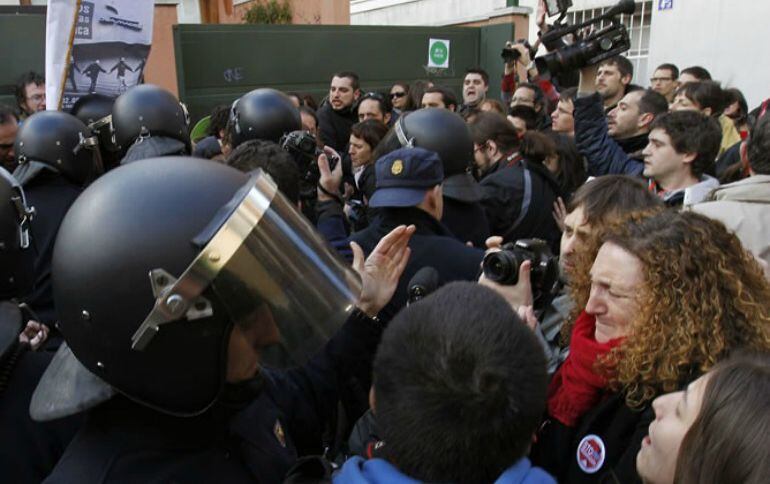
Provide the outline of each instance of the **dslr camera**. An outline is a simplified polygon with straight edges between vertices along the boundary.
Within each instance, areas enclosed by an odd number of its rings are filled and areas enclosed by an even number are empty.
[[[308,188],[302,187],[303,198],[307,198],[305,192],[315,194],[316,186],[320,178],[320,171],[318,167],[317,160],[318,156],[324,153],[318,146],[316,137],[311,132],[300,130],[296,130],[288,133],[281,137],[279,143],[282,149],[291,154],[299,166],[302,176],[302,180]],[[329,169],[333,171],[337,164],[341,159],[337,156],[333,156],[329,157]]]
[[[559,278],[559,270],[557,258],[552,254],[547,242],[541,239],[521,239],[511,243],[504,244],[499,251],[490,253],[485,256],[482,263],[483,272],[486,278],[503,285],[514,285],[518,283],[519,269],[522,263],[528,260],[532,263],[530,276],[534,300],[534,307],[539,310],[548,303],[555,294],[558,288]]]
[[[631,15],[635,10],[634,0],[622,0],[602,15],[575,25],[562,24],[568,9],[572,4],[572,0],[547,0],[546,5],[549,16],[560,15],[551,30],[541,36],[541,41],[551,53],[535,58],[536,67],[541,74],[547,77],[553,77],[565,72],[597,64],[630,49],[630,38],[626,28],[619,20],[619,14]],[[566,42],[565,37],[572,35],[577,36],[578,31],[588,28],[596,28],[589,35],[572,43]],[[601,24],[606,21],[611,22],[602,28]]]
[[[513,48],[506,45],[502,50],[501,57],[505,63],[516,61],[522,56],[519,50]],[[521,39],[517,41],[516,40],[516,44],[520,44],[524,46],[530,53],[530,58],[534,57],[535,51],[526,39]]]

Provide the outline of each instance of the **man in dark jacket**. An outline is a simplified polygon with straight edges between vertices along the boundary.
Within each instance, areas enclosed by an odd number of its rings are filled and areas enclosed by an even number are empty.
[[[524,238],[540,238],[547,241],[555,253],[557,253],[561,234],[552,216],[551,208],[559,195],[558,184],[543,165],[527,162],[518,152],[519,138],[513,126],[499,113],[479,113],[470,127],[474,145],[475,159],[480,181],[482,196],[481,202],[485,210],[492,234],[502,236],[505,242],[513,241]]]
[[[442,182],[444,178],[442,163],[436,153],[420,148],[403,148],[392,152],[378,160],[375,167],[377,188],[370,202],[371,206],[383,209],[380,217],[372,222],[368,228],[352,235],[350,239],[360,245],[368,255],[382,236],[399,225],[415,225],[416,231],[409,244],[412,252],[410,260],[400,280],[392,301],[384,312],[386,317],[393,315],[406,304],[409,281],[419,269],[427,266],[435,268],[438,272],[442,283],[458,280],[475,280],[479,271],[479,266],[484,254],[482,250],[467,246],[455,238],[441,222],[443,210]]]
[[[610,114],[611,132],[603,114],[599,96],[593,90],[596,66],[581,69],[581,78],[578,95],[575,101],[575,139],[580,151],[587,158],[589,175],[598,176],[610,174],[641,175],[647,178],[649,187],[661,196],[667,205],[674,206],[694,204],[704,199],[712,189],[718,186],[718,181],[704,174],[705,167],[711,165],[717,154],[712,148],[712,139],[721,140],[721,129],[702,115],[676,113],[666,114],[665,100],[660,94],[649,91],[638,91],[627,94]],[[638,148],[640,144],[622,146],[620,140],[611,138],[613,133],[629,131],[634,125],[645,129],[647,142],[640,153],[630,153],[626,150]]]
[[[331,147],[336,151],[342,153],[346,152],[345,148],[349,140],[351,127],[358,121],[357,113],[352,109],[360,96],[359,81],[358,75],[352,72],[340,72],[333,75],[330,86],[328,100],[317,112],[321,139],[324,144]]]

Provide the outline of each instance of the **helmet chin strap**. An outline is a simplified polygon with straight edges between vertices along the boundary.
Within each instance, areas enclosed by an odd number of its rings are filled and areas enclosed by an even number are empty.
[[[414,148],[414,138],[407,138],[403,125],[403,117],[400,117],[395,126],[395,131],[399,141],[402,147]]]

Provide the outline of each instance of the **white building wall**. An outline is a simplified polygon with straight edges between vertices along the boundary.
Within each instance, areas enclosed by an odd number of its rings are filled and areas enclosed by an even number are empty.
[[[350,5],[351,25],[442,26],[469,22],[489,18],[491,13],[498,14],[507,11],[523,11],[519,9],[506,7],[506,0],[356,0],[352,0]]]
[[[674,0],[673,9],[663,11],[653,10],[651,43],[649,64],[651,69],[664,62],[671,62],[682,68],[694,65],[700,65],[708,69],[714,78],[722,82],[723,87],[736,87],[743,92],[751,110],[770,95],[770,64],[766,50],[767,20],[770,16],[770,2],[753,0]]]

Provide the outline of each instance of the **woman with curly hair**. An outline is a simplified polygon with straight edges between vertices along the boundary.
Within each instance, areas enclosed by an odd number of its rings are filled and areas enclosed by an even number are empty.
[[[597,236],[577,261],[571,288],[577,308],[584,308],[565,331],[570,335],[570,354],[550,382],[547,421],[539,433],[539,442],[533,457],[561,482],[638,482],[634,461],[653,416],[651,404],[658,395],[682,389],[736,349],[746,348],[770,352],[770,288],[757,261],[722,224],[696,214],[667,211],[652,215],[640,215]]]
[[[770,461],[767,454],[770,443],[770,413],[767,408],[770,391],[770,353],[741,353],[721,362],[713,369],[690,384],[682,391],[666,394],[655,399],[653,403],[655,418],[636,458],[638,472],[644,482],[651,484],[710,484],[731,483],[754,484],[766,483],[770,472]]]

